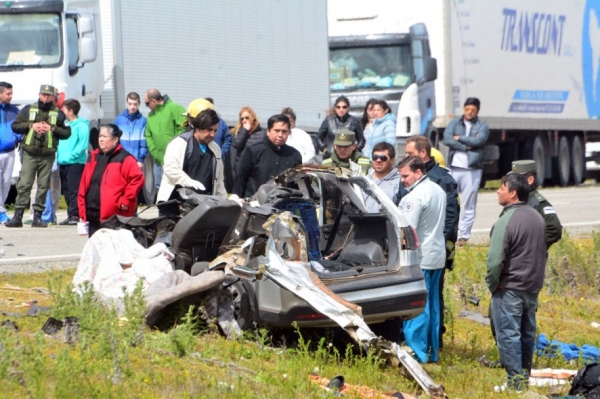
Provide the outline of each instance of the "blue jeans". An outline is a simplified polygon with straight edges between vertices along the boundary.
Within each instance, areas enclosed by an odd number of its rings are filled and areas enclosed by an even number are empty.
[[[492,295],[492,315],[495,328],[497,343],[501,362],[507,373],[508,385],[518,390],[525,388],[531,371],[536,331],[536,314],[538,299],[538,293],[530,293],[522,291],[506,289],[499,289]]]
[[[427,289],[428,295],[425,307],[422,313],[413,319],[404,321],[403,325],[403,329],[407,345],[414,351],[418,361],[422,363],[435,362],[439,360],[438,353],[440,338],[440,280],[443,274],[444,268],[435,270],[423,270]]]
[[[161,183],[162,175],[162,166],[158,165],[155,161],[153,170],[154,174],[154,182],[157,189],[159,189]]]

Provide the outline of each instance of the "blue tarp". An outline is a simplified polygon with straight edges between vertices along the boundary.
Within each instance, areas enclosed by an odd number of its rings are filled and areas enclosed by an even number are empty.
[[[580,347],[574,344],[568,344],[555,340],[549,341],[545,334],[540,334],[538,338],[536,347],[538,356],[548,356],[552,357],[560,353],[567,361],[581,358],[587,362],[598,362],[600,358],[600,350],[596,347],[586,344]]]

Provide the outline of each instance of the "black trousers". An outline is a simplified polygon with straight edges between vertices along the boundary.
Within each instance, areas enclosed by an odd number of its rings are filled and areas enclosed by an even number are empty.
[[[65,197],[67,205],[68,218],[78,218],[79,216],[77,200],[78,193],[81,179],[84,168],[84,164],[71,164],[69,165],[60,165],[60,172],[62,193]]]

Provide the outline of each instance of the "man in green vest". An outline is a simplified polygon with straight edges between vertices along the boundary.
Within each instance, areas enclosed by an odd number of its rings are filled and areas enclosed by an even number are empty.
[[[341,167],[349,169],[352,171],[352,175],[357,175],[361,174],[366,175],[370,166],[370,162],[369,158],[363,156],[360,151],[357,150],[357,144],[354,131],[342,129],[336,133],[334,143],[334,151],[331,157],[323,161],[322,165],[326,166]]]
[[[48,227],[42,220],[42,214],[45,208],[46,196],[49,187],[51,174],[59,139],[66,139],[70,137],[71,133],[70,127],[65,126],[65,116],[53,102],[54,96],[54,87],[50,85],[41,85],[38,102],[25,106],[20,112],[11,125],[14,132],[23,135],[21,144],[22,154],[22,166],[17,186],[17,196],[15,204],[15,213],[12,219],[4,225],[8,227],[23,227],[22,219],[24,211],[27,206],[32,186],[37,174],[38,188],[33,208],[34,216],[32,227]]]

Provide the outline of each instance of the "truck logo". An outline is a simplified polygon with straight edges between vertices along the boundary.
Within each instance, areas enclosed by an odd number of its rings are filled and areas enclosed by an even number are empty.
[[[503,8],[503,17],[504,17],[502,34],[501,47],[501,51],[518,52],[523,52],[539,54],[561,55],[562,43],[566,15],[557,15],[537,12],[519,11],[515,9]]]
[[[583,16],[582,41],[582,65],[583,83],[588,114],[589,118],[600,118],[600,90],[598,78],[600,61],[600,28],[599,24],[600,18],[600,0],[587,0]]]

